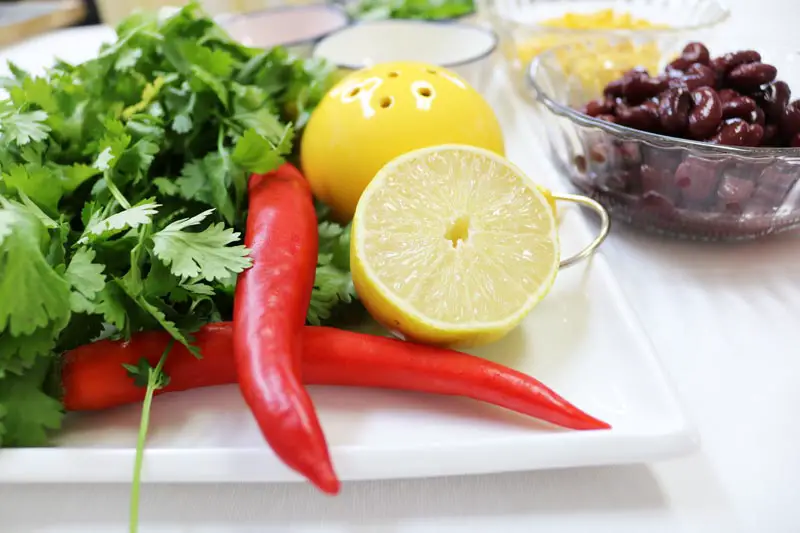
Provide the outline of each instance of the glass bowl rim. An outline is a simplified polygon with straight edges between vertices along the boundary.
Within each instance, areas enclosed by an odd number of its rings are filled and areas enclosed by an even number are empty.
[[[221,23],[221,27],[235,39],[239,41],[240,37],[233,37],[232,33],[238,24],[251,22],[255,19],[290,12],[315,11],[313,10],[327,11],[339,17],[339,25],[335,28],[319,31],[308,37],[296,38],[274,46],[287,48],[316,43],[330,34],[350,26],[353,21],[342,6],[332,3],[322,4],[304,4],[293,5],[289,4],[263,8],[252,11],[232,14],[225,18]],[[264,49],[264,47],[255,46],[256,49]],[[249,34],[253,32],[244,32]]]
[[[620,137],[645,143],[649,145],[664,148],[698,149],[709,153],[735,155],[751,158],[796,158],[800,160],[800,147],[742,147],[710,144],[705,142],[674,137],[662,134],[647,132],[605,121],[585,114],[557,100],[548,94],[534,78],[534,72],[543,60],[559,52],[574,48],[581,44],[591,44],[591,40],[583,43],[573,43],[551,48],[535,56],[530,62],[525,70],[525,86],[522,91],[532,91],[536,101],[540,102],[551,112],[581,126],[593,127]],[[788,54],[800,57],[800,51]]]
[[[598,35],[625,36],[636,35],[636,36],[647,35],[659,36],[707,30],[723,23],[731,16],[731,10],[723,0],[702,0],[708,3],[712,3],[720,8],[720,13],[712,19],[690,24],[674,25],[661,28],[631,28],[585,29],[552,27],[538,23],[519,23],[510,18],[499,13],[495,7],[490,7],[491,14],[505,23],[510,22],[528,30],[556,34],[583,36]],[[530,0],[532,4],[536,0]]]
[[[359,64],[336,60],[319,54],[319,49],[327,42],[344,34],[355,31],[360,27],[377,27],[381,26],[398,27],[405,26],[409,27],[415,26],[427,29],[437,29],[444,31],[455,29],[464,29],[475,34],[482,33],[491,40],[491,46],[479,54],[461,59],[443,62],[420,61],[435,64],[441,68],[450,69],[475,64],[490,58],[499,47],[501,42],[499,34],[492,28],[485,27],[458,21],[439,20],[403,19],[385,19],[381,20],[365,20],[354,23],[335,30],[319,39],[314,45],[310,56],[315,58],[322,57],[338,68],[345,70],[356,71],[371,66],[366,63]]]

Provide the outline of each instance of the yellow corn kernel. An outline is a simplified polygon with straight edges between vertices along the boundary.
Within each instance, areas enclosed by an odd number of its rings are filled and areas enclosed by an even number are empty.
[[[519,66],[524,66],[537,55],[552,48],[572,44],[569,50],[558,51],[557,58],[566,76],[577,78],[587,92],[597,93],[609,82],[619,77],[622,72],[635,66],[641,66],[654,73],[657,69],[661,53],[657,43],[653,41],[638,44],[628,39],[612,43],[593,34],[591,50],[587,50],[586,46],[580,43],[586,40],[588,36],[584,34],[566,34],[555,32],[544,32],[516,45],[516,59]],[[541,21],[540,26],[559,29],[594,30],[637,29],[661,29],[669,27],[637,18],[627,12],[616,12],[612,9],[605,9],[592,13],[566,13],[561,17]]]

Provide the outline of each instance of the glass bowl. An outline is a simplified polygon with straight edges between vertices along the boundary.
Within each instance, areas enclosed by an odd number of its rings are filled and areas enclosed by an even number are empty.
[[[329,0],[334,4],[342,6],[354,21],[369,21],[393,19],[409,20],[448,21],[466,22],[475,19],[476,14],[474,0],[443,0],[427,2],[408,2],[404,0]]]
[[[289,52],[300,57],[309,57],[315,43],[326,36],[349,25],[350,21],[344,10],[338,6],[322,4],[303,4],[299,5],[288,5],[230,16],[221,23],[224,29],[235,39],[247,46],[268,49],[277,46],[286,47]]]
[[[729,17],[730,12],[722,0],[478,0],[479,9],[484,12],[501,39],[501,49],[506,62],[518,82],[523,80],[525,67],[535,55],[555,47],[592,41],[603,43],[602,49],[598,48],[600,59],[633,63],[653,68],[661,55],[670,53],[687,40],[708,40],[713,29]],[[628,14],[632,19],[648,21],[651,27],[628,23],[626,29],[615,23],[600,27],[583,24],[570,28],[552,26],[552,21],[568,14],[595,14],[603,11],[621,15]],[[614,43],[605,40],[610,37]]]
[[[625,221],[640,228],[674,236],[705,240],[743,240],[779,232],[800,226],[800,148],[736,147],[715,145],[640,131],[587,116],[575,109],[602,94],[593,84],[585,85],[581,76],[563,71],[564,58],[576,55],[573,47],[545,52],[533,59],[527,70],[528,96],[537,108],[534,112],[534,124],[555,166],[577,189],[599,201],[615,219]],[[778,77],[800,92],[800,52],[768,55],[762,52],[763,60],[778,67]],[[612,70],[614,78],[620,77],[620,64],[597,67]],[[659,66],[665,65],[675,57],[669,55],[660,57]],[[582,44],[581,53],[592,52],[592,44]]]

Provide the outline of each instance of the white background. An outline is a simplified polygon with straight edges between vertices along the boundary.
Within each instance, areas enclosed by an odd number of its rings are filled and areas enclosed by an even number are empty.
[[[703,449],[692,456],[660,464],[426,480],[347,483],[340,497],[327,499],[305,485],[146,486],[143,491],[141,533],[312,533],[462,533],[707,532],[800,533],[800,385],[800,240],[796,234],[738,246],[702,245],[655,239],[617,227],[604,249],[632,305],[637,310],[700,433]],[[5,533],[77,533],[126,531],[128,487],[120,485],[0,486],[0,532]],[[730,0],[735,15],[716,38],[730,47],[800,50],[800,2],[785,0]]]

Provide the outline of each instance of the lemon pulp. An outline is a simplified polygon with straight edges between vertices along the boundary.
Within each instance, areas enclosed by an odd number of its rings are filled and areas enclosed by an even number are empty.
[[[497,340],[513,329],[548,292],[558,271],[559,246],[554,212],[542,191],[514,165],[493,152],[464,145],[445,145],[417,150],[394,159],[380,170],[365,191],[356,209],[351,244],[351,259],[354,284],[365,306],[380,323],[412,340],[442,345],[472,346]]]

